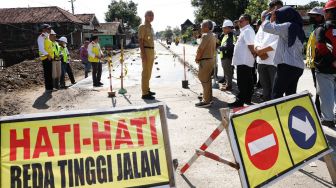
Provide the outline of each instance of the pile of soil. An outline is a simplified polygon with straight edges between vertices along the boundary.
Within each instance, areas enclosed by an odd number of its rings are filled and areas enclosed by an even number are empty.
[[[43,70],[41,62],[34,60],[27,60],[7,68],[0,70],[0,96],[4,93],[11,92],[15,92],[19,91],[33,88],[37,86],[43,86],[44,84]],[[72,57],[71,67],[76,77],[84,74],[84,67],[81,62],[78,58],[78,50],[70,52],[70,57]]]
[[[27,60],[22,62],[6,68],[0,70],[0,116],[5,116],[14,115],[20,113],[20,103],[25,101],[23,101],[19,97],[15,97],[20,93],[28,91],[32,91],[38,87],[44,87],[43,67],[40,61],[31,60]],[[72,57],[71,66],[75,76],[77,82],[80,78],[84,78],[84,67],[79,59],[78,51],[70,51],[70,57]],[[69,82],[68,79],[66,76],[66,81]]]

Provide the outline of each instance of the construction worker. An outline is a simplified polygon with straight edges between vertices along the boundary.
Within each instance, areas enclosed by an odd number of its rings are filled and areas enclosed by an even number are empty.
[[[99,44],[99,40],[98,36],[93,36],[92,35],[90,44],[88,46],[88,59],[92,66],[92,73],[93,87],[102,87],[103,83],[101,82],[102,66],[101,60],[103,57],[103,52],[102,52]]]
[[[38,37],[37,41],[38,45],[40,59],[42,60],[43,69],[44,73],[44,78],[45,88],[47,92],[53,91],[52,69],[52,61],[54,57],[54,54],[52,48],[52,43],[49,38],[49,34],[51,33],[51,26],[47,24],[43,24],[41,27],[41,33]]]
[[[150,100],[154,100],[155,99],[154,94],[155,96],[155,92],[150,91],[149,84],[150,79],[151,77],[152,69],[154,61],[154,33],[152,28],[151,23],[154,19],[154,13],[151,11],[147,11],[145,14],[145,23],[139,26],[138,32],[139,44],[141,53],[142,63],[142,77],[141,81],[142,93],[142,99]]]
[[[65,89],[67,88],[65,84],[65,73],[67,73],[70,80],[72,84],[76,84],[72,70],[70,64],[70,55],[66,45],[67,45],[67,38],[63,36],[59,39],[60,47],[61,47],[60,50],[61,51],[60,55],[62,66],[62,70],[60,82],[60,87],[61,89]]]
[[[315,89],[316,87],[316,79],[315,62],[315,58],[316,38],[316,28],[323,24],[324,24],[324,12],[323,7],[315,7],[308,12],[308,13],[310,24],[314,25],[313,26],[313,30],[310,35],[307,45],[306,54],[306,66],[311,69],[312,76],[314,84]],[[315,105],[319,115],[321,115],[320,102],[319,96],[320,95],[316,94],[315,101]]]
[[[335,121],[336,87],[336,32],[335,34],[336,26],[336,1],[331,0],[326,3],[324,8],[325,14],[325,24],[319,26],[316,30],[316,45],[315,64],[316,72],[317,88],[317,92],[320,98],[321,116],[321,123],[326,126],[334,128],[335,126]]]
[[[199,68],[198,77],[202,84],[203,90],[203,98],[201,102],[195,104],[196,107],[209,107],[211,106],[212,98],[212,92],[211,79],[212,73],[216,59],[215,60],[216,48],[217,39],[215,36],[212,32],[213,25],[212,21],[208,20],[204,20],[201,25],[202,36],[200,45],[199,46],[197,50],[196,55],[195,61],[198,65],[199,63]]]
[[[233,30],[234,26],[232,21],[228,19],[224,20],[223,25],[222,27],[224,36],[223,36],[220,47],[219,46],[220,53],[220,57],[223,70],[224,74],[224,81],[225,85],[223,85],[220,89],[223,91],[231,91],[232,89],[233,70],[232,61],[233,53],[234,49],[234,45],[236,41],[236,37],[233,32]]]
[[[54,30],[51,30],[49,37],[52,42],[52,46],[54,54],[54,57],[52,63],[52,71],[53,87],[58,90],[60,87],[60,81],[62,69],[61,71],[60,51],[60,47],[57,41],[56,40],[56,32],[55,34]]]

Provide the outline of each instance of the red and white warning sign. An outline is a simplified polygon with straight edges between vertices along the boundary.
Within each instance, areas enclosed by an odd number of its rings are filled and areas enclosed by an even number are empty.
[[[247,151],[249,159],[250,159],[254,166],[261,170],[266,170],[272,167],[276,162],[278,157],[279,151],[279,145],[277,137],[275,132],[271,125],[267,122],[259,119],[252,122],[249,126],[246,133],[245,140],[245,147]]]

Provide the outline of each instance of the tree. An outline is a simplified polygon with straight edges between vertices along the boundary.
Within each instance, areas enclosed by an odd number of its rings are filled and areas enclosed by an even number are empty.
[[[307,4],[305,5],[300,5],[296,8],[301,9],[312,9],[312,8],[320,6],[320,7],[324,7],[326,3],[324,2],[312,1]]]
[[[195,14],[196,19],[195,22],[198,23],[205,19],[209,19],[216,22],[216,24],[222,24],[223,20],[226,18],[233,20],[237,18],[242,14],[245,9],[247,5],[248,0],[192,0],[191,3],[196,9]]]
[[[256,20],[261,18],[261,14],[263,11],[268,9],[268,0],[250,0],[246,9],[245,8],[245,13],[249,14],[252,18]]]
[[[164,32],[164,38],[167,39],[171,39],[173,35],[173,30],[172,32],[171,26],[167,26],[167,27]]]
[[[181,31],[179,27],[175,27],[173,30],[173,34],[176,36],[180,36],[181,35]]]
[[[110,22],[115,21],[116,17],[118,19],[122,19],[123,21],[123,23],[125,23],[133,29],[137,29],[141,22],[141,18],[138,16],[137,15],[137,7],[138,5],[131,0],[130,1],[126,1],[120,0],[121,1],[113,0],[112,0],[110,5],[108,7],[108,12],[105,13],[105,21]]]
[[[192,27],[188,27],[184,33],[183,32],[182,38],[184,42],[190,41],[192,39],[193,33],[193,28]]]

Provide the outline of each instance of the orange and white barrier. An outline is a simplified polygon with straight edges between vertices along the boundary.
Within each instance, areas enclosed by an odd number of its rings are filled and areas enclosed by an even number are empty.
[[[212,153],[205,151],[200,150],[196,150],[196,152],[198,156],[201,155],[203,156],[219,162],[223,163],[232,167],[238,170],[239,170],[239,165],[228,160],[222,158]]]
[[[208,139],[204,142],[200,148],[200,150],[205,151],[219,135],[225,128],[222,123],[213,131],[213,132]],[[180,173],[180,174],[184,174],[194,162],[198,159],[199,155],[197,152],[196,152],[186,164],[181,168]]]

